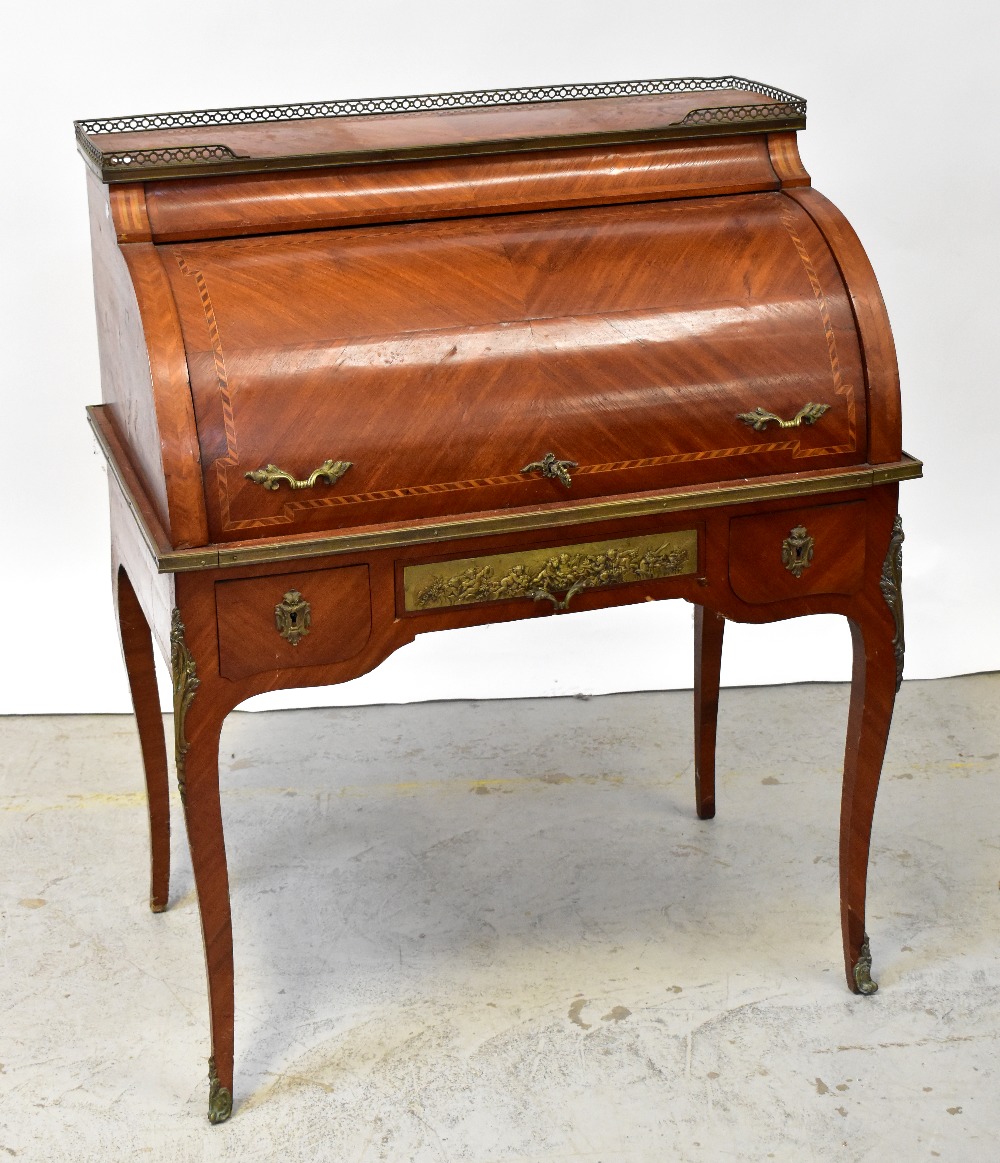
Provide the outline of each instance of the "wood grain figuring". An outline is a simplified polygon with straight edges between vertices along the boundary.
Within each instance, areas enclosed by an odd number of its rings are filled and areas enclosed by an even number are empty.
[[[172,465],[167,479],[168,527],[172,542],[177,546],[202,545],[209,539],[201,467],[198,455],[197,433],[189,383],[188,368],[179,328],[175,303],[157,249],[151,243],[134,243],[123,246],[122,251],[142,310],[163,461]]]
[[[169,893],[169,813],[164,742],[152,666],[152,641],[168,654],[179,626],[197,681],[178,735],[186,789],[185,815],[206,954],[216,1121],[230,1113],[218,1090],[232,1091],[235,1016],[232,924],[217,765],[220,731],[228,710],[264,691],[346,682],[368,672],[418,634],[679,597],[695,604],[695,809],[705,821],[715,815],[715,750],[724,626],[834,613],[851,623],[854,667],[843,782],[840,845],[841,912],[847,985],[871,992],[865,969],[867,869],[876,792],[895,695],[901,610],[881,583],[904,469],[899,440],[899,386],[888,321],[869,263],[845,219],[809,186],[792,134],[732,135],[709,141],[563,148],[487,159],[470,157],[222,178],[182,178],[92,193],[92,224],[105,405],[91,413],[111,465],[112,566],[118,615],[149,793],[152,907],[163,908]],[[492,150],[530,130],[568,134],[652,124],[681,112],[686,98],[550,104],[545,106],[224,128],[227,140],[267,157],[276,150],[385,149],[434,139]],[[334,484],[268,490],[245,475],[270,464],[304,481],[327,459],[352,462]],[[659,547],[682,530],[689,539],[682,572],[620,556],[624,547]],[[293,645],[275,625],[275,607],[293,590],[311,605],[310,632]],[[813,541],[812,559],[793,572],[782,545],[801,526]],[[550,600],[531,592],[518,568],[549,570]],[[537,471],[547,453],[569,463],[563,481]],[[468,566],[492,569],[481,588],[462,589]],[[790,423],[808,404],[828,406],[812,425]],[[761,408],[775,416],[759,431],[738,417]],[[568,601],[571,564],[588,576]],[[203,129],[155,139],[203,140]]]
[[[338,232],[164,247],[187,348],[206,475],[216,480],[208,504],[213,539],[226,540],[283,525],[304,531],[554,500],[552,481],[526,478],[518,469],[548,450],[578,462],[572,496],[582,498],[788,469],[804,458],[817,467],[859,462],[865,416],[856,398],[861,371],[849,307],[828,251],[808,218],[779,194],[758,195]],[[270,462],[303,476],[329,457],[353,461],[354,469],[333,489],[322,486],[307,495],[265,491],[244,476]],[[831,403],[820,424],[791,431],[755,433],[736,417],[760,405],[791,417],[806,401]],[[701,251],[696,265],[688,257],[695,236]],[[280,405],[268,400],[281,384]]]
[[[160,242],[221,238],[401,221],[667,199],[772,190],[779,186],[763,136],[746,136],[694,142],[673,142],[492,157],[440,159],[237,177],[194,178],[189,181],[147,182],[145,190],[153,240]]]
[[[793,132],[783,132],[767,134],[767,145],[770,159],[774,172],[779,180],[783,189],[811,186],[811,179],[804,167],[799,156],[797,134]]]
[[[114,185],[108,187],[107,195],[109,201],[112,221],[118,243],[152,241],[152,230],[148,214],[145,188],[140,185]]]
[[[208,534],[200,460],[184,348],[172,292],[164,277],[159,254],[149,242],[118,243],[118,235],[140,238],[150,235],[141,187],[105,189],[90,175],[88,184],[103,399],[111,406],[116,425],[128,444],[129,454],[159,519],[174,546],[206,544]]]

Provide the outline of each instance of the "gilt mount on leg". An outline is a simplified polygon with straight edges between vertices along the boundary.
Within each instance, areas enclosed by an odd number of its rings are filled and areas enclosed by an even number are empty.
[[[883,565],[880,583],[881,591],[891,611],[895,625],[893,645],[896,667],[896,692],[900,690],[903,674],[905,650],[903,606],[901,589],[902,579],[902,544],[904,540],[901,518],[896,515],[888,549]]]
[[[176,607],[172,612],[170,639],[173,688],[173,701],[175,758],[178,786],[182,804],[186,804],[186,785],[185,780],[186,758],[189,746],[185,732],[186,713],[200,684],[196,671],[195,661],[185,641],[185,628],[180,616],[180,612]]]

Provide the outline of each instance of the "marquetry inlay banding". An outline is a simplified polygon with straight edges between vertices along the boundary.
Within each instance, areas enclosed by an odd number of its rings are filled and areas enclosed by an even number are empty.
[[[834,392],[845,399],[849,441],[844,444],[830,448],[800,450],[796,455],[807,456],[825,455],[830,453],[855,451],[857,446],[856,423],[856,404],[854,387],[843,380],[836,338],[828,302],[811,257],[799,234],[789,205],[783,203],[780,212],[780,219],[795,248],[809,281],[822,321],[833,380]]]

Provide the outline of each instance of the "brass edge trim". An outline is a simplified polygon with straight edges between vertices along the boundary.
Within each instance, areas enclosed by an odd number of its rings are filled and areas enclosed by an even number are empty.
[[[873,484],[877,485],[905,480],[923,478],[923,462],[904,452],[902,461],[895,465],[877,467],[873,469]]]
[[[88,420],[115,479],[133,515],[159,574],[188,572],[422,544],[540,528],[554,528],[622,518],[726,506],[756,501],[860,489],[922,477],[923,462],[904,453],[905,459],[894,465],[853,469],[826,476],[765,483],[752,481],[710,491],[673,492],[647,497],[599,501],[595,503],[484,518],[477,518],[362,533],[343,533],[295,542],[270,542],[230,549],[216,547],[161,551],[153,537],[126,481],[122,477],[112,452],[88,408]]]

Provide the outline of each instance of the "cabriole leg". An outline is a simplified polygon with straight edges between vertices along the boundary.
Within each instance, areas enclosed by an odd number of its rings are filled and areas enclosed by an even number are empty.
[[[118,569],[116,580],[117,599],[116,604],[122,647],[139,737],[147,791],[151,851],[150,908],[155,912],[162,912],[167,906],[169,889],[170,845],[169,775],[162,716],[157,688],[151,633],[146,618],[124,569]]]
[[[865,924],[866,888],[872,819],[896,694],[901,683],[904,647],[902,605],[900,585],[902,530],[897,516],[880,583],[880,592],[871,596],[858,616],[850,620],[854,656],[842,799],[840,853],[841,906],[846,975],[849,987],[858,994],[873,994],[878,987],[871,977],[872,961]]]
[[[171,657],[174,686],[175,734],[177,773],[183,803],[202,927],[207,970],[212,1051],[209,1063],[209,1120],[213,1123],[226,1122],[232,1111],[234,1031],[234,978],[232,930],[228,876],[220,798],[218,764],[220,733],[228,708],[217,685],[198,677],[197,661],[188,646],[180,613],[175,609],[171,629]]]
[[[712,819],[715,814],[715,760],[717,725],[722,649],[725,620],[722,616],[699,605],[695,607],[694,729],[696,809],[700,819]]]

